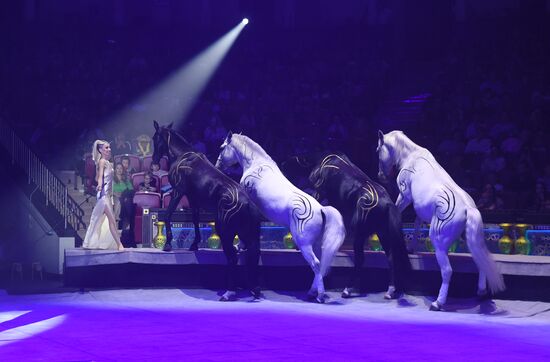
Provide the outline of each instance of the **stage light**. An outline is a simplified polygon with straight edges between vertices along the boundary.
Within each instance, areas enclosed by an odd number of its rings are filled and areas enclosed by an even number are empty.
[[[108,122],[105,131],[115,134],[119,130],[138,129],[142,132],[150,132],[152,128],[152,120],[156,119],[163,123],[183,121],[189,113],[204,89],[248,21],[245,17],[241,22],[200,53],[176,70],[153,88],[112,116]]]

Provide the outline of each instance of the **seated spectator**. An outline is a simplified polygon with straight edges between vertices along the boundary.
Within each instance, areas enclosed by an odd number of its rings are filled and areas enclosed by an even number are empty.
[[[491,146],[489,154],[484,155],[481,168],[482,170],[491,172],[498,173],[505,169],[506,165],[506,159],[500,154],[496,146]]]
[[[550,162],[547,162],[544,168],[544,174],[541,176],[537,178],[537,182],[542,182],[545,187],[546,190],[550,190]]]
[[[115,141],[113,147],[113,154],[116,155],[130,154],[132,151],[131,143],[130,142],[126,140],[126,135],[125,137],[124,133],[120,133],[115,137]]]
[[[150,172],[154,175],[159,177],[160,178],[163,176],[168,174],[168,172],[160,169],[160,165],[158,163],[152,162],[150,168]]]
[[[152,154],[151,148],[151,139],[148,135],[142,134],[136,138],[137,142],[137,153],[139,156],[144,157]]]
[[[137,171],[130,167],[130,161],[129,157],[125,156],[124,155],[121,159],[121,163],[123,167],[124,173],[125,173],[127,178],[129,179],[131,176],[133,174]]]
[[[465,148],[465,154],[484,154],[489,153],[492,142],[491,142],[490,138],[486,136],[486,133],[480,125],[479,135],[469,140]]]
[[[139,191],[157,192],[156,182],[153,176],[152,172],[147,172],[144,176],[144,181],[139,184]]]
[[[537,211],[541,211],[550,212],[550,194],[546,188],[543,182],[537,181],[535,189],[535,198],[532,204],[533,209]]]
[[[199,137],[199,133],[196,129],[191,132],[191,137],[190,141],[194,151],[201,153],[206,154],[207,151],[205,143],[201,141]]]
[[[113,188],[114,210],[115,218],[120,221],[121,219],[121,209],[123,208],[122,197],[124,193],[128,191],[133,192],[133,186],[126,173],[122,164],[123,163],[117,163],[115,166],[115,170],[113,180]]]
[[[453,132],[452,136],[443,140],[439,145],[437,151],[444,157],[450,157],[457,154],[461,153],[465,149],[465,145],[463,141],[462,136],[460,132]]]
[[[204,140],[207,149],[207,153],[216,154],[218,150],[219,146],[227,135],[227,130],[223,125],[221,120],[216,114],[209,119],[209,123],[204,132]]]
[[[511,130],[508,135],[508,137],[503,140],[500,146],[502,152],[507,155],[515,155],[519,153],[522,147],[522,143],[520,139],[517,135],[517,131],[513,130]]]
[[[501,198],[497,196],[494,186],[491,184],[486,184],[483,189],[481,196],[477,203],[477,207],[481,210],[493,210],[502,209],[503,205],[503,202]]]

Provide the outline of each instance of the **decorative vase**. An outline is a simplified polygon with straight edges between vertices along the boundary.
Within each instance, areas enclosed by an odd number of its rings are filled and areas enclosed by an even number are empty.
[[[368,237],[368,242],[371,250],[376,251],[381,251],[382,249],[378,235],[375,233]]]
[[[216,223],[212,222],[208,224],[210,225],[212,230],[212,234],[208,237],[207,242],[208,247],[212,249],[219,249],[221,244],[219,235],[217,233],[215,228],[215,224]]]
[[[435,249],[433,245],[429,236],[426,236],[425,239],[425,246],[427,251],[430,252],[435,252]]]
[[[165,224],[165,222],[159,221],[154,223],[154,224],[157,228],[157,234],[154,239],[153,242],[154,247],[158,249],[163,249],[163,248],[166,243],[167,239],[163,232]]]
[[[512,224],[508,223],[503,223],[498,225],[503,229],[503,236],[499,239],[498,244],[499,249],[501,253],[506,254],[510,254],[512,250],[513,242],[509,235]]]
[[[456,239],[450,246],[448,251],[452,253],[455,253],[457,250],[460,243],[460,239]]]
[[[531,250],[531,244],[529,240],[525,237],[526,229],[530,226],[526,224],[516,224],[516,239],[514,245],[514,249],[516,254],[529,255]]]
[[[286,249],[295,249],[295,244],[292,235],[289,230],[289,232],[283,237],[283,242]]]

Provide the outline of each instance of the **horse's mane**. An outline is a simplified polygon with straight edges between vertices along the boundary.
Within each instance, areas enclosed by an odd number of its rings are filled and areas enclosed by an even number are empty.
[[[384,143],[390,147],[393,157],[394,161],[397,163],[405,158],[405,156],[417,150],[418,150],[423,148],[412,141],[412,140],[401,131],[392,131],[384,135]]]
[[[250,138],[244,135],[240,134],[234,134],[231,136],[232,142],[237,141],[237,146],[242,146],[246,145],[249,148],[255,153],[259,154],[268,159],[272,161],[274,161],[272,159],[262,147]]]
[[[171,132],[172,137],[176,138],[179,142],[183,143],[184,146],[190,148],[188,149],[193,149],[192,145],[185,139],[181,133],[173,129],[164,127],[170,134]]]
[[[341,152],[328,152],[324,154],[324,157],[319,160],[315,169],[320,169],[320,163],[322,159],[331,155],[335,155],[339,157],[337,159],[338,161],[338,165],[341,169],[345,169],[348,174],[356,178],[362,179],[366,177],[370,180],[367,174],[361,170],[358,166],[353,163],[345,153]]]

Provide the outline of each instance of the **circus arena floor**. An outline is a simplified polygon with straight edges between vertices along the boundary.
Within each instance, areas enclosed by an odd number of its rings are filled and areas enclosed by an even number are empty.
[[[380,293],[344,300],[335,292],[330,292],[329,302],[324,305],[310,303],[302,299],[304,293],[273,291],[264,291],[264,300],[254,301],[244,293],[238,302],[217,302],[218,292],[204,289],[124,289],[45,294],[9,295],[0,289],[0,361],[115,361],[119,360],[246,361],[276,360],[287,361],[333,361],[337,360],[442,361],[513,361],[518,360],[537,361],[550,359],[550,303],[501,300],[478,302],[472,299],[451,299],[445,312],[428,312],[429,297],[406,296],[396,301],[385,301]]]

